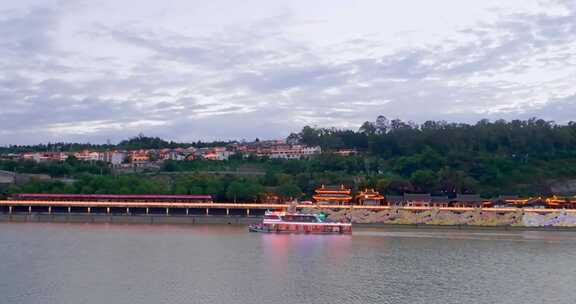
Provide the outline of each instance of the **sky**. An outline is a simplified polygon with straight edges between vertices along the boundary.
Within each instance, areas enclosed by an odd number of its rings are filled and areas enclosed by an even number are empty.
[[[576,119],[576,0],[414,0],[392,1],[328,0],[214,0],[208,1],[186,0],[94,0],[74,1],[52,0],[0,0],[0,145],[57,142],[115,142],[140,134],[179,141],[282,138],[306,125],[356,129],[365,121],[373,121],[378,115],[420,123],[430,119],[473,123],[481,119],[522,119],[537,117],[562,123]]]

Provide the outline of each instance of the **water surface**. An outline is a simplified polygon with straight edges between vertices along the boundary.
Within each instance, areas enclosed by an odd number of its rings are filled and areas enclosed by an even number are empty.
[[[576,303],[576,232],[476,231],[409,229],[356,229],[353,235],[276,235],[248,233],[244,226],[214,225],[181,226],[78,224],[1,223],[0,230],[0,303],[44,303],[48,304],[81,303],[242,303],[469,303]]]

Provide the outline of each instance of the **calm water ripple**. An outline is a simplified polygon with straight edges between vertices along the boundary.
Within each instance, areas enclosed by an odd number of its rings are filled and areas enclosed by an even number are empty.
[[[4,223],[0,226],[0,304],[129,303],[277,303],[444,303],[576,303],[576,232],[466,231],[390,229],[358,229],[350,236],[272,235],[248,233],[245,227],[218,225],[196,226],[165,226]]]

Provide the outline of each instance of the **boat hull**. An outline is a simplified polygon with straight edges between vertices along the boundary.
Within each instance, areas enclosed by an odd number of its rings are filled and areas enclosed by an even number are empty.
[[[268,225],[259,224],[255,225],[251,225],[247,228],[250,232],[261,233],[292,234],[351,234],[352,230],[351,225],[347,224],[323,225]]]

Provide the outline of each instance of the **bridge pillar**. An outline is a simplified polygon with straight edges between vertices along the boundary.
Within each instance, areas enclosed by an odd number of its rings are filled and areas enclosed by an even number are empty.
[[[186,208],[186,215],[189,215],[189,208]]]
[[[146,214],[149,214],[149,209],[150,208],[146,207]]]
[[[68,213],[71,213],[71,206],[68,206]]]
[[[32,213],[32,206],[29,206],[28,209],[28,213]]]
[[[109,215],[110,213],[110,207],[107,207],[106,210]]]
[[[170,214],[169,213],[169,208],[166,208],[166,215]]]
[[[209,215],[209,208],[206,208],[206,215]]]
[[[52,212],[52,208],[50,205],[48,208],[48,213],[51,214]]]
[[[226,211],[226,215],[229,216],[229,208],[227,208]]]
[[[13,213],[12,212],[12,206],[9,206],[9,214]]]
[[[87,211],[89,215],[91,212],[91,207],[87,207]]]
[[[246,215],[249,216],[250,216],[250,209],[247,208],[246,211]]]
[[[130,214],[130,210],[128,206],[126,209],[126,213],[129,214]]]

